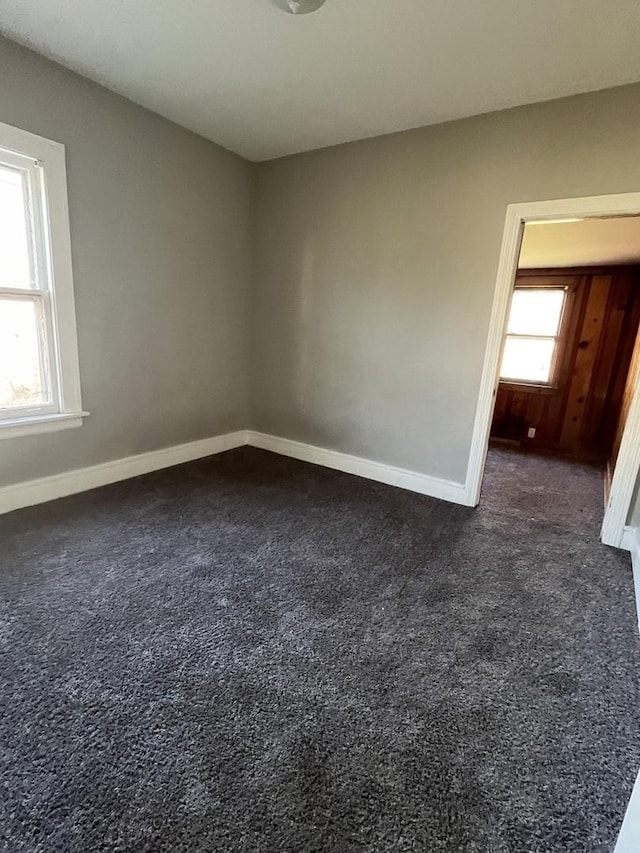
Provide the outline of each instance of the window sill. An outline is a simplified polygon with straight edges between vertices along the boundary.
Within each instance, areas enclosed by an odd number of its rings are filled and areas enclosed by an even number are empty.
[[[553,394],[559,390],[556,385],[537,383],[530,383],[526,382],[500,379],[498,384],[508,390],[524,393],[531,393],[545,395]]]
[[[76,412],[74,413],[60,413],[19,418],[0,421],[0,440],[29,435],[53,432],[81,426],[84,418],[88,416],[89,412]]]

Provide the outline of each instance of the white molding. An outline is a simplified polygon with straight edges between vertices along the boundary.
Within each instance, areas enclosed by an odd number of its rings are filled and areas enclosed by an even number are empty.
[[[613,853],[638,853],[638,847],[640,835],[640,773],[639,773],[634,786],[624,819]]]
[[[21,156],[29,156],[44,161],[50,158],[57,151],[64,150],[64,144],[5,123],[0,122],[0,134],[3,148]],[[25,151],[30,152],[25,155]]]
[[[89,416],[89,412],[74,412],[72,413],[57,413],[49,415],[43,415],[0,421],[0,440],[35,434],[47,433],[82,426],[83,418]]]
[[[201,440],[156,450],[50,476],[6,486],[0,488],[0,513],[45,502],[190,461],[218,453],[247,444],[247,431],[238,431]]]
[[[604,544],[620,547],[622,542],[640,468],[640,372],[633,393],[615,465],[613,470],[602,528],[601,537]]]
[[[40,161],[45,209],[43,213],[44,227],[48,229],[49,264],[53,297],[53,333],[56,344],[62,411],[82,411],[78,342],[74,290],[65,149],[63,145],[49,140],[43,140],[49,144],[50,152],[49,157],[41,156]]]
[[[620,548],[633,553],[634,548],[636,545],[637,530],[635,527],[625,526],[620,546]]]
[[[635,783],[620,832],[613,853],[638,853],[638,840],[640,836],[640,772]],[[632,563],[635,598],[639,630],[640,628],[640,529],[626,525],[620,546],[630,551]]]
[[[336,451],[262,433],[253,431],[248,431],[248,443],[252,446],[286,456],[408,490],[458,504],[468,505],[467,494],[464,484],[437,478],[424,474]]]
[[[625,526],[624,533],[621,542],[621,547],[630,552],[632,565],[634,588],[635,597],[638,619],[638,627],[640,632],[640,531],[637,527]]]
[[[466,487],[470,505],[475,506],[479,501],[488,448],[490,430],[495,398],[497,392],[498,376],[506,322],[516,273],[523,233],[523,224],[515,205],[510,205],[507,209],[495,291],[484,359],[484,364],[473,430],[471,447],[466,478]]]
[[[486,458],[495,394],[497,390],[499,366],[509,305],[514,283],[523,231],[525,223],[564,219],[640,214],[640,192],[622,194],[510,204],[507,209],[490,321],[466,478],[466,488],[469,505],[476,505],[479,500]],[[612,480],[601,533],[602,541],[606,544],[620,547],[637,477],[640,470],[640,376],[632,400]]]
[[[437,478],[428,475],[351,455],[253,431],[243,430],[236,432],[140,454],[50,476],[0,487],[0,513],[45,502],[225,451],[248,444],[255,447],[297,459],[458,504],[468,505],[467,493],[464,484]]]

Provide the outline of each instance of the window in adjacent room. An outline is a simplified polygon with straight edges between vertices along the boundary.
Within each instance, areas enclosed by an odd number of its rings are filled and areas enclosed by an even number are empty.
[[[562,287],[525,287],[514,289],[500,373],[500,377],[502,381],[544,385],[551,385],[553,382],[561,323],[566,296],[566,289]]]
[[[81,425],[83,413],[81,404],[71,261],[64,147],[60,144],[0,123],[0,438]]]

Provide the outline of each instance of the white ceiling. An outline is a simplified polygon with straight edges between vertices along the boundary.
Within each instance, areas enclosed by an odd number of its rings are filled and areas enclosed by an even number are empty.
[[[519,262],[519,268],[577,266],[640,263],[640,216],[581,220],[576,222],[545,224],[526,224]]]
[[[329,0],[318,12],[300,17],[284,14],[268,0],[1,0],[0,32],[250,159],[259,160],[504,108],[640,80],[640,2],[634,0]]]

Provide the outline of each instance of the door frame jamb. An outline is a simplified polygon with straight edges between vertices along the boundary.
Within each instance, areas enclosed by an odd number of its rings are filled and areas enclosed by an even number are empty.
[[[467,503],[472,506],[478,505],[486,460],[493,409],[498,386],[500,358],[525,224],[535,222],[548,223],[570,219],[599,218],[640,214],[640,192],[510,204],[507,209],[480,387],[465,485]],[[602,543],[624,548],[625,527],[640,467],[640,376],[634,390],[613,474],[601,532]]]

